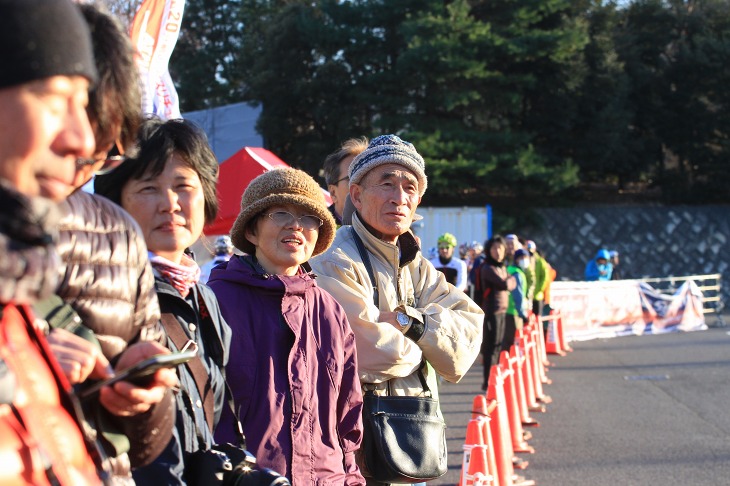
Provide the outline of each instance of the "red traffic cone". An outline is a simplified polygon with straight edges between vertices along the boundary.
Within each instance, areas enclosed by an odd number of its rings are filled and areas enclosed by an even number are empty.
[[[463,446],[463,455],[461,477],[459,483],[462,486],[467,486],[468,482],[468,473],[472,458],[473,448],[480,446],[484,446],[484,439],[482,433],[482,427],[480,419],[471,419],[467,425],[466,436],[465,442]]]
[[[512,442],[513,452],[520,452],[533,453],[536,451],[525,441],[522,425],[521,418],[515,385],[514,374],[507,351],[500,352],[500,368],[504,371],[505,379],[504,384],[505,398]]]
[[[536,427],[540,426],[539,422],[530,416],[526,395],[522,369],[526,361],[521,352],[521,348],[517,345],[512,345],[510,349],[510,361],[514,373],[516,397],[519,407],[521,423],[523,426]]]
[[[545,337],[544,328],[545,316],[541,316],[537,322],[538,324],[536,328],[537,334],[539,364],[540,376],[542,384],[551,384],[551,380],[547,377],[547,368],[551,365],[547,357]]]
[[[481,394],[474,397],[473,402],[471,416],[472,419],[480,417],[488,417],[487,404],[487,399],[485,394]]]
[[[531,348],[534,346],[524,334],[518,341],[518,345],[520,346],[520,352],[525,356],[525,363],[521,370],[523,374],[523,379],[525,390],[525,395],[529,410],[535,412],[546,412],[546,409],[543,404],[539,403],[536,396],[531,355]]]
[[[560,339],[558,333],[557,324],[557,320],[558,316],[550,314],[550,318],[546,323],[548,327],[546,343],[546,352],[549,354],[556,354],[561,356],[565,356],[567,354],[560,348]]]
[[[493,438],[490,423],[492,418],[488,417],[481,421],[483,430],[483,435],[487,449],[487,459],[488,469],[492,481],[491,486],[500,486],[498,475],[497,461]],[[488,410],[493,410],[497,406],[496,401],[492,401]]]
[[[467,476],[467,483],[463,486],[476,486],[482,484],[488,484],[486,481],[490,480],[490,476],[487,463],[487,447],[483,445],[475,446],[472,451],[472,457],[469,466]]]
[[[512,460],[513,453],[505,400],[504,393],[504,378],[500,372],[498,365],[493,365],[490,370],[490,376],[487,394],[488,400],[496,400],[497,405],[491,415],[490,425],[495,454],[496,470],[496,475],[501,486],[513,486],[512,478],[514,471]]]
[[[557,320],[558,335],[559,339],[560,347],[563,351],[572,352],[573,350],[569,345],[565,337],[564,329],[562,321],[562,317],[559,313],[556,322]]]
[[[543,382],[541,377],[538,350],[538,342],[539,338],[538,333],[535,329],[532,329],[529,334],[531,346],[529,349],[529,353],[531,358],[530,362],[532,366],[531,370],[533,379],[533,385],[535,390],[535,394],[538,401],[544,404],[552,403],[552,398],[545,394],[542,386]]]

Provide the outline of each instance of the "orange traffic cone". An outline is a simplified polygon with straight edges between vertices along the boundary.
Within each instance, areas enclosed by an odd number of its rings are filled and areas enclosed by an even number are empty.
[[[510,362],[514,373],[516,397],[519,407],[521,424],[524,426],[533,427],[538,427],[540,426],[539,422],[530,416],[525,393],[525,387],[523,377],[522,366],[524,368],[525,360],[521,353],[519,346],[513,345],[510,349]]]
[[[497,473],[497,462],[493,437],[490,424],[491,423],[490,410],[492,414],[497,406],[496,401],[492,401],[488,407],[488,416],[481,420],[483,435],[487,449],[487,458],[488,470],[492,479],[491,486],[499,486],[499,481]]]
[[[548,326],[547,338],[546,343],[546,352],[549,354],[556,354],[561,356],[565,356],[567,354],[560,348],[560,339],[558,334],[557,325],[557,315],[551,314],[550,319],[546,321]]]
[[[461,476],[459,483],[462,486],[466,486],[469,484],[468,473],[472,456],[472,452],[475,447],[484,445],[484,439],[482,433],[482,427],[479,419],[471,419],[467,425],[466,436],[465,442],[463,446],[463,456]]]
[[[510,428],[509,426],[512,442],[513,452],[535,453],[535,450],[526,442],[522,426],[521,418],[515,384],[513,369],[507,351],[501,351],[499,365],[505,377],[504,382],[505,401],[507,406],[507,412]]]
[[[487,403],[486,394],[474,396],[472,408],[472,419],[477,419],[481,423],[482,429],[482,435],[484,440],[484,444],[487,448],[487,461],[491,479],[491,486],[500,486],[496,474],[497,467],[496,462],[494,444],[491,431],[490,422],[491,420],[489,411],[490,407]],[[496,406],[496,402],[492,401],[491,405],[492,411]]]
[[[525,389],[525,395],[529,411],[544,412],[546,411],[542,405],[538,403],[535,391],[534,379],[532,373],[532,368],[530,350],[532,345],[524,334],[517,339],[521,354],[525,357],[525,364],[521,369],[523,376],[523,381]]]
[[[512,477],[514,473],[514,469],[512,461],[513,450],[507,415],[504,393],[504,379],[497,365],[493,365],[490,369],[490,375],[489,384],[487,392],[487,399],[496,401],[497,405],[491,415],[490,425],[495,453],[496,467],[496,475],[501,486],[513,486]]]
[[[562,317],[559,313],[556,320],[558,325],[557,326],[558,330],[559,330],[558,334],[560,346],[563,351],[572,352],[573,350],[568,344],[565,336],[564,329],[562,321]]]
[[[529,351],[532,376],[536,399],[543,404],[547,404],[552,402],[552,398],[545,394],[542,384],[543,384],[540,374],[539,365],[538,347],[537,343],[538,339],[538,334],[535,329],[531,329],[529,333],[530,340],[529,347]]]
[[[481,417],[483,418],[489,416],[487,406],[487,399],[485,394],[482,394],[474,396],[471,414],[472,419]]]
[[[470,460],[467,476],[467,481],[464,486],[475,486],[488,485],[491,481],[492,478],[489,473],[487,463],[487,447],[483,445],[478,445],[473,447],[471,461]]]
[[[545,316],[541,316],[537,321],[536,330],[538,334],[537,342],[538,344],[538,349],[539,367],[541,382],[544,384],[551,384],[551,380],[547,377],[547,368],[551,365],[547,357],[544,328],[544,324]]]

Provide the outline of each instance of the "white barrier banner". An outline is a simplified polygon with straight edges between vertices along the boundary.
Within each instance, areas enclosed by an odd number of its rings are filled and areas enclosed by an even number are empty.
[[[564,333],[568,340],[583,340],[632,334],[639,334],[706,329],[702,307],[702,294],[693,282],[687,282],[672,296],[659,293],[647,284],[634,280],[620,280],[604,282],[576,282],[556,281],[551,284],[551,306],[561,314]]]

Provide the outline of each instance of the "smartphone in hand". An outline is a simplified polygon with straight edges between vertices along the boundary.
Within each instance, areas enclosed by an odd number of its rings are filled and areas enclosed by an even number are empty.
[[[182,351],[168,354],[162,354],[156,355],[139,362],[132,366],[116,373],[111,377],[97,382],[79,391],[77,395],[82,399],[88,398],[97,393],[102,387],[114,384],[119,381],[127,381],[141,387],[149,386],[152,381],[154,373],[158,370],[164,368],[171,368],[187,362],[197,355],[197,345],[192,346],[186,345]]]

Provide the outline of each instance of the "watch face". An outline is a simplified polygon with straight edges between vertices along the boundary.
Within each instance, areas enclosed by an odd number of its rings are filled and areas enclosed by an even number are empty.
[[[399,324],[403,327],[407,326],[409,322],[409,319],[407,315],[403,313],[398,312],[396,315],[396,318]]]

